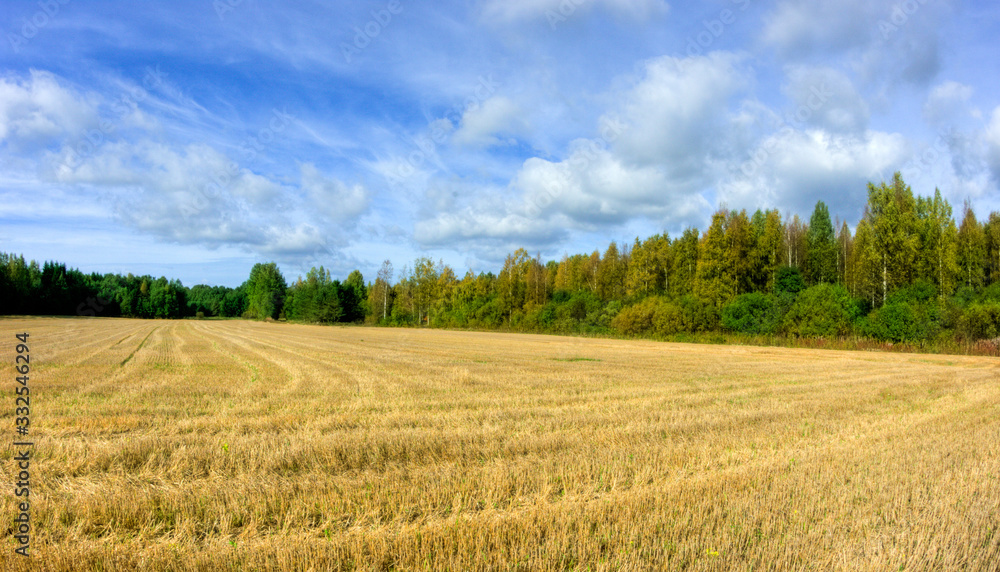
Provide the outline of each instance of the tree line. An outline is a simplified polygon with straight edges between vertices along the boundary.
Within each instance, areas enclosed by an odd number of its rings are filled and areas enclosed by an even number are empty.
[[[322,269],[311,271],[304,282],[300,279],[289,287],[275,263],[261,263],[254,265],[247,280],[237,287],[198,285],[188,288],[179,281],[160,277],[93,273],[87,274],[58,262],[47,261],[40,265],[35,261],[28,261],[21,255],[0,252],[0,314],[65,315],[147,318],[224,317],[228,318],[273,319],[288,317],[295,320],[311,322],[361,321],[365,318],[365,287],[360,272],[354,272],[344,284],[330,278],[329,272]]]
[[[807,221],[796,215],[783,217],[778,210],[738,211],[720,207],[705,232],[690,227],[675,238],[663,233],[622,245],[612,241],[602,253],[564,255],[560,261],[544,261],[522,249],[508,255],[498,273],[467,273],[459,280],[451,267],[420,257],[394,280],[392,263],[387,260],[369,290],[369,321],[377,324],[491,328],[562,332],[616,332],[627,335],[663,335],[720,331],[817,337],[853,335],[891,341],[997,338],[1000,334],[1000,214],[994,212],[981,222],[967,203],[957,224],[950,204],[937,189],[932,196],[916,196],[897,172],[891,181],[868,185],[868,202],[853,232],[846,220],[833,221],[827,206],[820,200]]]
[[[319,323],[364,322],[380,325],[476,328],[555,332],[615,332],[626,335],[665,335],[721,331],[815,337],[852,335],[890,341],[1000,338],[1000,214],[994,212],[981,222],[967,203],[956,223],[952,207],[937,189],[932,196],[917,196],[897,172],[891,181],[868,185],[868,201],[853,233],[846,220],[834,222],[826,204],[818,201],[808,221],[773,210],[717,210],[704,233],[691,227],[674,238],[664,233],[621,245],[613,241],[603,250],[545,261],[521,248],[507,256],[499,272],[468,272],[460,279],[451,267],[422,256],[397,273],[388,259],[370,283],[356,269],[342,283],[321,266],[288,284],[275,263],[255,264],[246,282],[236,288],[184,285],[162,277],[85,274],[54,262],[26,263],[22,257],[0,253],[1,313],[104,315],[149,318],[238,317]]]

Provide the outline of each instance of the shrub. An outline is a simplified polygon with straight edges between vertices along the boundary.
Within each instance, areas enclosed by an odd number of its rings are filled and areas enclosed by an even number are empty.
[[[878,339],[897,342],[917,339],[921,337],[916,314],[910,304],[903,302],[894,302],[886,305],[874,311],[867,321],[867,331],[861,331],[866,335]]]
[[[978,301],[983,302],[1000,302],[1000,282],[995,282],[983,290],[977,298]]]
[[[718,329],[719,323],[719,313],[716,307],[707,303],[694,295],[687,295],[677,299],[677,304],[683,312],[683,318],[684,324],[683,331],[694,332],[712,331]]]
[[[889,296],[887,301],[887,305],[898,303],[907,303],[912,305],[927,304],[933,303],[937,297],[938,291],[936,286],[932,283],[924,279],[920,279],[908,286],[898,290]]]
[[[612,300],[602,310],[597,321],[598,325],[605,328],[610,327],[614,319],[623,309],[623,305],[621,301],[617,300]]]
[[[787,266],[778,269],[776,274],[774,287],[775,293],[784,293],[797,294],[805,289],[805,283],[800,271],[797,267]]]
[[[558,304],[564,303],[570,299],[571,295],[570,291],[564,290],[557,290],[553,292],[552,301]]]
[[[740,295],[723,309],[721,315],[722,325],[727,329],[734,331],[753,334],[770,333],[773,329],[775,302],[774,298],[765,294],[756,292]]]
[[[987,302],[985,303],[974,303],[968,306],[959,320],[959,329],[966,338],[974,340],[1000,337],[1000,302]]]
[[[821,284],[802,291],[785,316],[782,325],[785,331],[796,336],[813,337],[843,335],[847,333],[857,314],[857,306],[847,290],[839,285]]]
[[[611,326],[620,333],[627,335],[638,335],[648,333],[654,333],[662,335],[669,335],[686,330],[686,320],[685,313],[681,307],[661,297],[647,297],[637,304],[623,309],[611,320]]]
[[[542,325],[546,327],[550,326],[556,319],[556,304],[549,302],[542,307],[538,315],[538,322]]]
[[[475,313],[475,318],[479,326],[495,328],[502,324],[504,318],[502,309],[500,304],[500,300],[497,298],[489,301],[477,309]]]
[[[584,321],[591,315],[599,316],[602,306],[602,302],[592,293],[588,291],[578,291],[569,296],[559,296],[554,298],[557,304],[556,311],[556,318],[562,321],[569,319],[580,321]]]
[[[669,335],[685,331],[685,315],[683,309],[675,304],[664,301],[656,306],[652,319],[654,331],[659,334],[664,335]]]
[[[653,297],[649,297],[635,305],[624,308],[611,320],[611,327],[616,331],[625,335],[637,335],[649,332],[653,329],[653,317],[656,305],[659,303],[657,298]]]
[[[964,309],[970,305],[976,297],[975,291],[970,287],[966,285],[963,285],[956,291],[952,299],[952,303],[959,308]]]

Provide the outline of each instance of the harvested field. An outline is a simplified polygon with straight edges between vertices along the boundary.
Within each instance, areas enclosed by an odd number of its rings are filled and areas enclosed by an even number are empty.
[[[117,319],[9,318],[0,320],[7,371],[0,427],[14,437],[14,333],[28,331],[31,354],[32,522],[32,566],[13,553],[14,541],[8,528],[0,568],[43,570],[387,570],[996,570],[1000,563],[1000,360],[987,358],[674,344],[514,334],[295,325],[238,321],[152,321]],[[0,460],[4,515],[15,515],[15,462],[9,445]]]

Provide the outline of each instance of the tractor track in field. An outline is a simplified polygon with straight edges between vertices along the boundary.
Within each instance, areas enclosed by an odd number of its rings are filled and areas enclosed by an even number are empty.
[[[158,325],[148,332],[146,336],[134,350],[120,363],[120,367],[124,367],[133,357],[144,345],[149,338],[159,327]]]
[[[293,390],[300,385],[305,378],[312,378],[309,380],[314,382],[318,379],[316,374],[309,375],[303,365],[307,362],[313,363],[322,370],[333,370],[346,382],[352,387],[352,393],[359,384],[357,377],[348,370],[332,363],[303,352],[296,351],[286,344],[266,342],[259,339],[249,337],[245,332],[235,332],[227,336],[214,331],[216,336],[234,345],[252,353],[263,355],[253,347],[264,348],[280,352],[294,356],[294,360],[289,361],[276,358],[272,355],[265,358],[269,362],[286,371],[293,382],[287,389]]]

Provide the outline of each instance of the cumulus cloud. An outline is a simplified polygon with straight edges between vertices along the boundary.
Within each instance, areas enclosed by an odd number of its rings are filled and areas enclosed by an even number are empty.
[[[289,260],[324,252],[349,242],[348,231],[368,206],[368,193],[361,185],[350,186],[322,173],[311,163],[301,164],[299,185],[283,183],[241,167],[220,151],[203,144],[193,144],[177,148],[158,142],[141,141],[134,143],[109,141],[90,156],[81,157],[68,149],[50,155],[47,174],[55,182],[91,190],[95,196],[113,205],[113,215],[127,226],[167,241],[208,247],[235,246],[260,254]]]
[[[753,154],[753,159],[743,163],[737,177],[719,185],[719,199],[736,208],[776,207],[807,214],[819,199],[825,201],[833,211],[849,215],[865,203],[867,182],[889,177],[909,156],[909,146],[902,135],[871,131],[858,135],[833,134],[819,129],[799,130],[787,127],[765,138]]]
[[[964,112],[969,113],[967,105],[974,92],[971,86],[952,81],[947,81],[936,86],[929,92],[923,107],[923,116],[928,123],[938,126],[947,124],[959,118]]]
[[[722,157],[729,152],[735,132],[742,130],[740,113],[730,111],[730,100],[745,87],[747,80],[738,56],[719,52],[706,56],[657,58],[644,63],[641,76],[610,99],[621,102],[599,120],[600,137],[571,141],[564,158],[557,161],[536,157],[525,160],[502,194],[507,201],[482,200],[455,213],[436,213],[418,224],[415,239],[428,246],[457,241],[479,241],[489,245],[503,240],[543,248],[569,231],[592,231],[607,225],[620,225],[638,219],[674,226],[697,223],[710,206],[702,193],[714,181]]]
[[[16,149],[35,146],[47,146],[70,134],[83,133],[99,124],[98,103],[95,96],[82,94],[64,85],[52,73],[32,70],[27,78],[10,77],[0,78],[0,142]]]
[[[274,227],[267,229],[267,241],[260,246],[259,253],[282,258],[306,256],[322,252],[329,247],[327,239],[314,225],[307,223],[301,223],[292,227]]]
[[[369,203],[369,194],[363,185],[348,186],[338,179],[325,176],[311,163],[301,164],[301,187],[308,197],[313,208],[331,221],[341,224],[355,221],[357,217],[367,210]]]
[[[667,169],[653,165],[640,166],[630,165],[607,149],[602,149],[592,141],[577,141],[567,160],[555,163],[536,158],[527,160],[511,186],[521,192],[528,212],[565,216],[578,227],[588,229],[604,224],[620,224],[637,217],[643,217],[672,224],[687,221],[698,216],[707,205],[699,193],[701,189],[695,184],[685,184],[671,180]]]
[[[276,183],[239,168],[223,154],[206,145],[194,144],[178,149],[161,143],[142,141],[137,143],[108,142],[92,155],[83,158],[67,149],[50,157],[49,176],[60,183],[97,189],[112,199],[117,217],[129,226],[174,242],[200,244],[214,248],[226,244],[262,244],[266,234],[263,214],[276,208],[279,192]]]
[[[482,252],[501,250],[500,245],[511,247],[549,248],[565,238],[572,231],[591,231],[627,223],[635,219],[652,220],[661,225],[695,224],[710,206],[700,193],[701,189],[697,184],[684,184],[671,180],[666,169],[653,165],[639,166],[629,164],[597,140],[576,140],[566,160],[555,162],[539,158],[528,159],[506,189],[483,198],[471,206],[451,212],[440,212],[416,224],[415,239],[424,246],[440,246],[462,243]]]
[[[625,103],[619,117],[628,125],[621,137],[614,145],[615,151],[632,162],[645,165],[656,164],[663,165],[676,177],[691,177],[703,174],[706,158],[723,150],[726,141],[732,134],[733,118],[729,110],[729,100],[747,85],[747,73],[740,68],[741,57],[726,52],[714,52],[709,55],[681,58],[667,56],[645,62],[643,78],[621,96]]]
[[[551,244],[565,235],[566,227],[561,225],[553,225],[551,221],[529,216],[525,213],[509,212],[499,212],[481,208],[468,208],[452,213],[442,213],[433,220],[420,221],[415,225],[414,238],[421,244],[427,246],[451,246],[460,241],[474,247],[489,245],[495,240],[504,245],[519,247]]]

